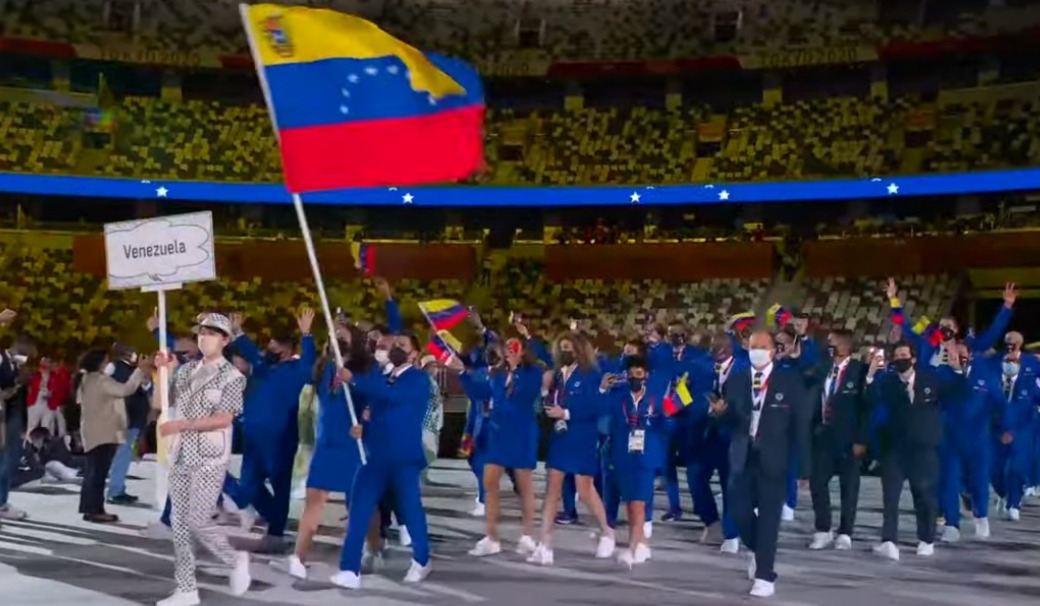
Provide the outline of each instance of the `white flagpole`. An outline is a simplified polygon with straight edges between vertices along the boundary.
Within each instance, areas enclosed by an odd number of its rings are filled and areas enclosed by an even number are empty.
[[[161,408],[157,430],[156,444],[157,450],[166,448],[167,440],[158,436],[158,427],[168,419],[169,399],[169,370],[166,364],[161,364],[158,370],[158,384],[159,393]],[[169,452],[168,449],[161,457],[157,451],[156,482],[155,489],[156,507],[160,510],[164,509],[168,491],[168,468],[172,462],[168,460]],[[164,361],[168,351],[167,341],[168,337],[167,328],[167,298],[165,289],[159,289],[157,293],[159,344],[159,350]]]
[[[343,368],[343,359],[335,333],[335,328],[331,311],[305,213],[301,196],[294,193],[292,198],[318,292],[326,325],[329,331],[330,341],[333,351],[337,370]],[[278,129],[271,101],[271,97],[262,62],[257,49],[257,42],[249,22],[249,4],[239,4],[239,11],[249,44],[252,57],[276,136],[278,135]],[[348,384],[342,388],[352,425],[359,425]],[[358,438],[357,442],[361,464],[368,464],[362,440]]]

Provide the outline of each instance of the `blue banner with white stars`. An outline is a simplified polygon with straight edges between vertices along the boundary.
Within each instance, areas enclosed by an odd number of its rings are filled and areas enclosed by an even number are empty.
[[[390,187],[339,190],[309,194],[303,199],[310,204],[379,206],[416,205],[432,207],[490,207],[503,206],[534,207],[610,205],[678,205],[836,200],[918,196],[974,194],[1040,189],[1040,169],[1011,170],[833,180],[665,185],[557,186],[537,187],[476,186]],[[290,196],[282,184],[264,184],[41,175],[18,173],[0,173],[0,193],[215,202],[220,203],[291,204]]]

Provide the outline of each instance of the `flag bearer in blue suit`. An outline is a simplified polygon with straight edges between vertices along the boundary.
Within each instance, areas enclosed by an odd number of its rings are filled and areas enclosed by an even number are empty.
[[[243,333],[234,340],[239,351],[253,368],[251,391],[245,404],[244,423],[245,443],[239,493],[235,496],[245,527],[251,527],[258,512],[268,524],[263,550],[278,550],[282,548],[288,516],[292,484],[292,470],[299,440],[298,421],[299,392],[310,379],[317,355],[311,329],[315,312],[304,308],[296,319],[302,337],[300,358],[294,360],[294,343],[291,337],[277,337],[270,340],[264,353]],[[269,481],[273,490],[273,496],[264,485]]]
[[[330,493],[345,493],[348,503],[354,478],[361,463],[356,441],[350,434],[352,425],[343,391],[345,387],[336,370],[331,347],[315,366],[315,386],[319,401],[316,442],[307,477],[307,492],[305,508],[301,516],[295,552],[289,559],[288,569],[292,577],[307,579],[306,560]],[[343,324],[336,324],[335,333],[346,367],[359,376],[380,376],[381,372],[368,349],[365,335],[357,328]],[[362,394],[356,388],[351,394],[357,418],[361,419],[367,404]]]
[[[598,427],[602,401],[598,392],[601,376],[592,346],[587,339],[579,334],[571,332],[557,338],[554,348],[555,371],[546,371],[541,392],[545,414],[554,422],[546,465],[548,471],[547,489],[544,497],[541,542],[527,561],[543,565],[553,565],[552,531],[566,473],[575,474],[578,495],[591,511],[599,525],[600,533],[596,554],[599,559],[612,557],[615,545],[613,530],[608,526],[603,503],[595,488],[593,479],[600,467],[597,459]]]
[[[707,410],[707,401],[695,403],[675,416],[670,427],[671,435],[667,459],[663,469],[669,508],[662,517],[662,521],[679,520],[683,514],[681,503],[677,468],[681,465],[686,466],[687,487],[692,500],[695,495],[695,455],[699,449],[701,434],[699,430]],[[657,373],[666,373],[672,381],[688,374],[690,392],[697,395],[707,393],[710,389],[710,377],[707,369],[711,369],[711,362],[706,352],[690,342],[689,332],[683,322],[671,322],[668,328],[666,342],[655,345],[650,351],[650,364]]]
[[[941,537],[942,542],[955,542],[960,539],[961,493],[965,490],[970,497],[973,511],[975,536],[981,539],[989,538],[990,530],[988,516],[990,475],[993,453],[993,421],[1004,407],[1001,377],[992,363],[982,359],[975,360],[971,348],[964,344],[959,344],[956,349],[971,391],[961,394],[963,398],[949,398],[941,403],[944,420],[944,435],[940,448],[940,510],[946,522]],[[945,382],[954,378],[948,366],[938,369]]]
[[[1019,521],[1024,487],[1030,473],[1035,451],[1034,434],[1038,406],[1040,406],[1040,389],[1035,375],[1022,372],[1021,351],[1005,354],[1001,361],[1001,392],[1003,402],[995,432],[996,441],[992,481],[995,491],[1004,502],[1005,516],[1012,521]]]
[[[507,469],[514,469],[515,484],[521,500],[522,522],[523,531],[516,548],[517,553],[526,556],[534,552],[536,545],[532,537],[536,509],[532,473],[537,464],[538,430],[536,410],[543,375],[531,347],[525,348],[517,339],[510,339],[504,344],[496,341],[488,344],[487,353],[494,351],[497,364],[482,372],[464,369],[462,362],[456,358],[449,360],[448,367],[462,373],[460,379],[470,399],[489,401],[489,416],[485,419],[487,436],[487,448],[484,459],[485,520],[486,535],[469,551],[470,555],[481,557],[499,554],[502,549],[498,531],[498,523],[500,512],[500,479]]]
[[[430,384],[428,375],[414,366],[419,352],[419,341],[412,335],[398,335],[388,355],[392,370],[388,373],[353,374],[347,367],[340,371],[340,378],[367,401],[370,420],[363,426],[358,424],[351,429],[353,437],[363,437],[368,463],[358,469],[351,492],[347,533],[342,552],[339,572],[330,579],[333,584],[349,589],[359,589],[363,548],[371,520],[386,492],[392,491],[397,509],[407,524],[412,541],[413,561],[403,581],[416,584],[426,578],[431,569],[427,524],[420,493],[420,474],[427,465],[422,443],[423,424],[429,402]]]
[[[652,501],[656,471],[663,464],[669,437],[667,425],[670,421],[664,414],[663,398],[669,393],[671,382],[667,376],[650,375],[647,361],[642,356],[634,355],[625,361],[627,381],[619,382],[619,374],[604,374],[599,386],[604,402],[603,406],[609,419],[610,450],[608,455],[612,471],[612,483],[619,492],[620,500],[626,504],[626,512],[629,529],[629,548],[619,554],[619,561],[628,568],[648,561],[652,555],[644,531],[648,506]]]
[[[730,431],[713,415],[709,415],[705,425],[696,472],[694,500],[695,512],[701,519],[705,526],[701,539],[701,543],[721,543],[720,552],[734,554],[739,552],[739,533],[729,514],[730,506],[726,488],[729,480],[729,461]],[[729,378],[738,375],[751,366],[746,354],[740,357],[734,355],[732,338],[726,333],[718,333],[712,338],[711,353],[714,362],[711,398],[724,398]],[[723,504],[723,512],[720,516],[710,481],[717,471]]]

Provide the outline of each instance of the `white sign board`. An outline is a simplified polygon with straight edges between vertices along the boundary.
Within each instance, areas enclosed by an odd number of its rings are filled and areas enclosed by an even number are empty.
[[[105,224],[105,242],[109,289],[149,288],[157,289],[167,285],[173,286],[188,282],[216,279],[214,236],[211,211]]]

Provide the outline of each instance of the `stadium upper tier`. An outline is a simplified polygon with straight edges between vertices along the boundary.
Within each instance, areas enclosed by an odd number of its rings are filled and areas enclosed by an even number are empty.
[[[641,107],[514,113],[509,110],[489,111],[487,123],[488,172],[480,177],[481,183],[537,185],[743,181],[870,176],[938,171],[976,170],[1040,165],[1040,99],[944,105],[904,97],[888,100],[842,97],[782,104],[739,107],[726,113],[705,107],[688,107],[672,110]],[[280,182],[280,161],[266,110],[260,105],[237,106],[204,101],[166,102],[151,98],[126,98],[117,110],[118,122],[109,144],[98,149],[88,144],[83,109],[37,103],[0,101],[0,170],[38,173],[245,182]]]
[[[1033,25],[1039,15],[1020,7],[977,10],[977,5],[952,1],[928,4],[927,26],[892,24],[897,21],[918,22],[921,16],[914,7],[908,14],[879,17],[879,4],[873,0],[745,0],[734,4],[742,10],[740,31],[732,41],[717,41],[714,29],[718,18],[726,13],[725,5],[713,0],[431,0],[279,0],[280,4],[320,5],[364,16],[420,48],[454,54],[473,60],[485,59],[497,52],[516,47],[518,32],[530,31],[541,37],[541,45],[554,59],[632,59],[727,54],[801,46],[823,47],[838,44],[876,44],[899,40],[924,40],[946,36],[978,36],[1010,31]],[[142,3],[134,43],[149,50],[169,52],[202,51],[231,54],[247,52],[235,0],[180,0]],[[7,0],[0,24],[4,36],[68,42],[104,47],[112,44],[112,34],[104,27],[103,16],[117,10],[126,11],[131,22],[135,2],[91,0]]]

